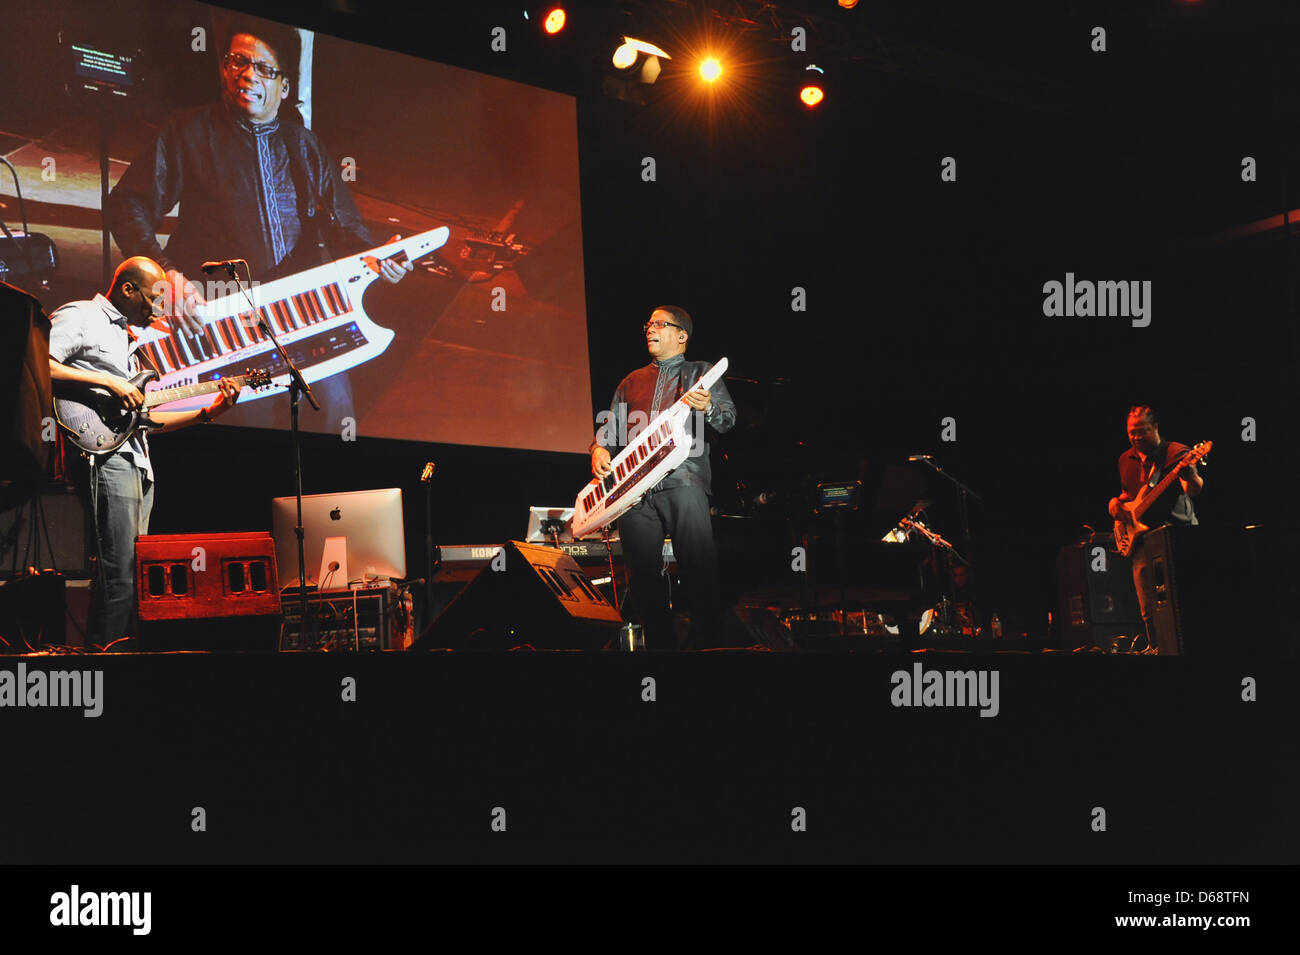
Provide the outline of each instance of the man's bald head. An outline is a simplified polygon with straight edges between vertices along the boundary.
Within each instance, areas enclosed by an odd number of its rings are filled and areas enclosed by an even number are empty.
[[[157,262],[145,256],[134,256],[123,261],[115,271],[110,289],[110,294],[125,282],[130,282],[143,289],[153,289],[157,284],[166,280],[165,270]]]
[[[156,261],[144,256],[134,256],[123,261],[114,274],[107,297],[113,306],[133,324],[147,325],[160,315],[155,304],[164,298],[167,288],[167,279],[165,271]]]

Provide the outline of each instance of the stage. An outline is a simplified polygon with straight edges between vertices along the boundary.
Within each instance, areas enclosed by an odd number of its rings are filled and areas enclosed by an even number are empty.
[[[751,862],[1123,864],[1254,864],[1291,862],[1294,748],[1270,728],[1296,725],[1295,664],[1091,654],[933,651],[782,654],[750,651],[659,654],[605,652],[169,654],[24,655],[0,657],[0,672],[84,671],[101,673],[98,717],[76,707],[5,706],[9,818],[6,858],[16,864],[428,863],[469,862]]]

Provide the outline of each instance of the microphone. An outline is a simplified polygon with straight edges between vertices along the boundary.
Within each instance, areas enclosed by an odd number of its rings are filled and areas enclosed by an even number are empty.
[[[207,261],[202,264],[201,269],[202,273],[209,274],[223,268],[231,270],[233,272],[235,264],[243,260],[236,259],[234,260]]]
[[[925,461],[932,461],[934,456],[927,454],[917,454],[909,456],[907,460],[910,462]]]

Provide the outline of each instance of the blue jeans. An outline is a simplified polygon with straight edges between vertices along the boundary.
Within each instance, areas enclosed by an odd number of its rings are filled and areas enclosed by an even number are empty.
[[[83,462],[78,469],[78,487],[96,524],[97,551],[101,572],[93,582],[88,638],[90,644],[102,647],[131,633],[136,597],[135,537],[147,534],[155,484],[130,461],[120,454],[115,453],[100,459],[90,470]]]

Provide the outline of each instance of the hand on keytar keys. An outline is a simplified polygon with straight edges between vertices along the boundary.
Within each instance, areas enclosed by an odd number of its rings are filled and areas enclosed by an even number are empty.
[[[413,264],[409,261],[400,264],[392,259],[379,259],[369,255],[365,260],[370,267],[379,273],[382,278],[391,283],[395,284],[413,269]],[[391,243],[401,240],[400,234],[391,237],[387,242]]]
[[[197,309],[206,303],[201,291],[181,273],[175,270],[169,270],[165,273],[170,286],[163,300],[167,316],[169,327],[182,331],[187,336],[195,336],[203,330],[203,324],[197,314]]]

